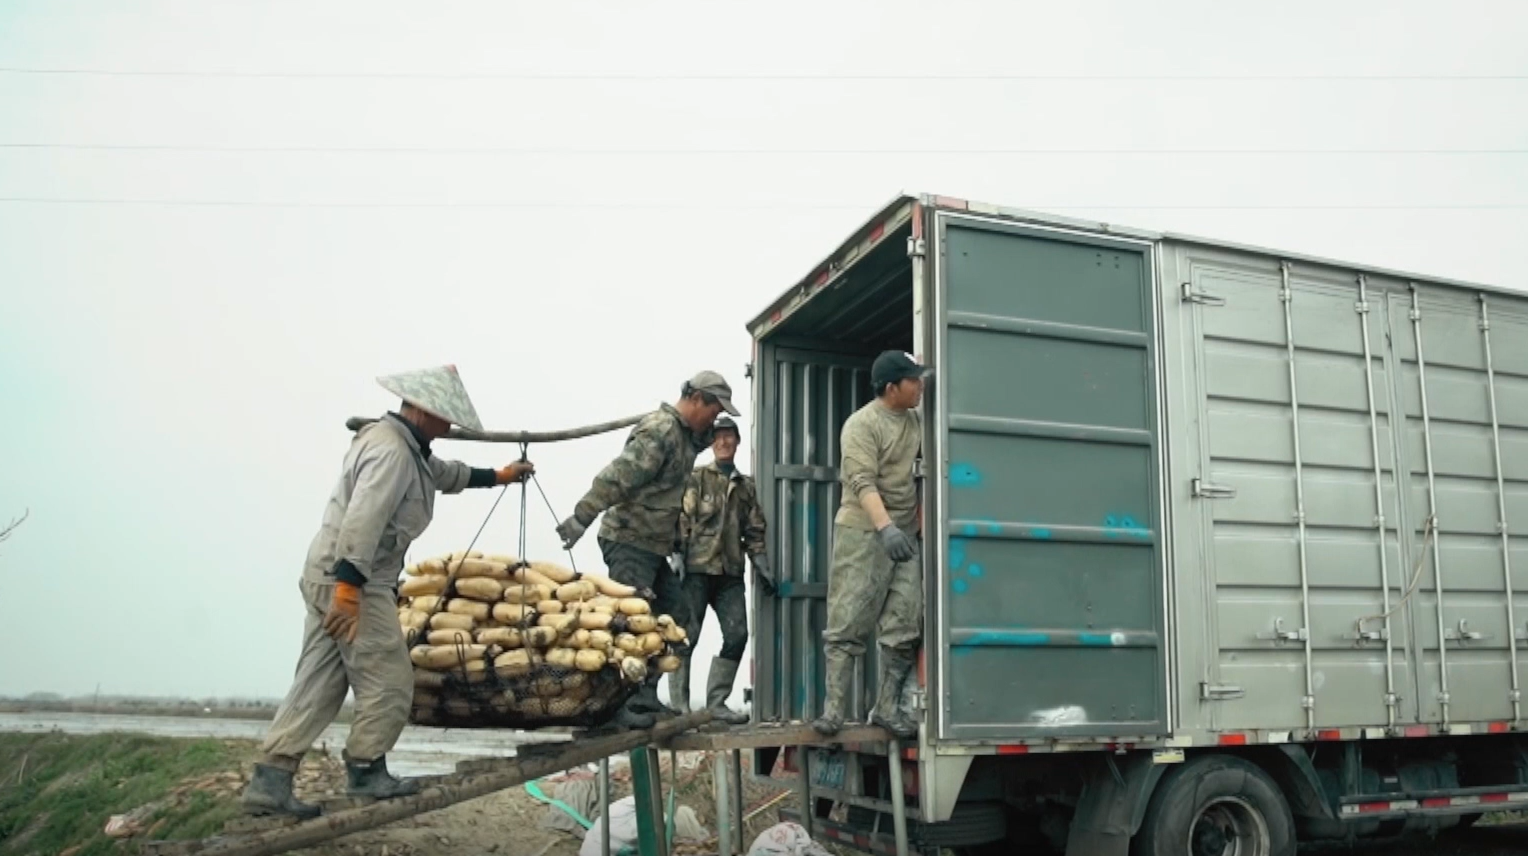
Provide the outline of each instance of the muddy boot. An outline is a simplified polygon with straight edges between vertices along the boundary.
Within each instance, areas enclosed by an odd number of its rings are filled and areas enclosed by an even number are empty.
[[[909,740],[918,737],[918,723],[901,708],[902,689],[913,664],[912,658],[908,653],[882,649],[878,697],[870,718],[871,723],[886,729],[900,740]]]
[[[727,707],[726,701],[731,692],[740,663],[734,660],[727,660],[719,657],[712,660],[708,674],[707,689],[707,705],[713,716],[713,721],[729,725],[747,725],[751,719],[748,714],[734,711]]]
[[[823,714],[811,724],[813,729],[824,736],[835,736],[842,728],[845,721],[846,698],[851,680],[854,658],[845,653],[830,649],[826,653],[826,699]]]
[[[670,703],[675,711],[682,714],[690,712],[690,658],[686,657],[681,659],[681,666],[669,676],[669,689]]]
[[[651,714],[634,711],[629,702],[618,709],[609,723],[611,727],[619,731],[644,730],[652,728],[656,723],[656,718]]]
[[[263,764],[256,764],[250,781],[241,796],[241,808],[247,814],[256,816],[287,815],[303,819],[311,819],[319,816],[321,812],[319,806],[298,801],[293,794],[293,773],[279,768]]]
[[[417,794],[420,788],[417,781],[406,779],[400,779],[389,774],[384,755],[370,762],[357,761],[346,754],[344,758],[347,771],[347,795],[353,797],[366,797],[378,799],[389,799]]]
[[[678,715],[674,710],[662,704],[658,696],[656,687],[658,675],[654,674],[647,678],[625,706],[635,713],[646,714],[662,718],[670,718]]]

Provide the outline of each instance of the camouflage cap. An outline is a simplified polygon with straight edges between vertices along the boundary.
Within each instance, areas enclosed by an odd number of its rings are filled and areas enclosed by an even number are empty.
[[[718,399],[724,410],[729,414],[736,417],[741,415],[731,402],[732,389],[722,375],[713,371],[701,371],[687,382],[687,388],[692,391],[696,391],[708,394]]]
[[[474,431],[483,431],[483,426],[454,364],[376,378],[379,384],[405,402],[452,424]]]

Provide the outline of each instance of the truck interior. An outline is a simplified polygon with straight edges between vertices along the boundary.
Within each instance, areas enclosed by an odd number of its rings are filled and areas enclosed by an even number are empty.
[[[826,614],[827,575],[833,517],[841,497],[837,480],[839,432],[845,420],[871,397],[868,368],[874,356],[885,349],[913,351],[913,268],[906,249],[913,225],[906,221],[885,233],[818,292],[805,282],[791,293],[811,296],[786,314],[760,339],[756,365],[758,389],[757,413],[774,420],[773,426],[758,426],[755,470],[771,526],[769,536],[782,582],[778,598],[758,600],[755,619],[759,661],[753,700],[764,721],[809,720],[820,713],[824,690],[820,649]],[[875,658],[865,657],[850,702],[853,710],[864,711],[874,690]],[[845,246],[861,244],[873,233],[868,225]]]

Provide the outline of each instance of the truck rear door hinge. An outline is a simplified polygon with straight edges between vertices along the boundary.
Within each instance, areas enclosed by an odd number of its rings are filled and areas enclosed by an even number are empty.
[[[1182,287],[1182,301],[1211,306],[1224,306],[1226,302],[1224,298],[1205,291],[1196,290],[1191,282],[1183,282]]]
[[[1235,498],[1236,490],[1233,486],[1213,484],[1200,478],[1194,478],[1191,483],[1191,490],[1193,498],[1216,499]]]
[[[1239,699],[1245,697],[1245,691],[1241,687],[1233,685],[1215,684],[1208,682],[1200,682],[1201,700],[1208,701],[1219,701]]]
[[[926,239],[922,238],[916,238],[910,236],[907,240],[907,255],[911,258],[924,258],[926,255]]]
[[[1283,618],[1275,618],[1272,630],[1268,632],[1258,634],[1257,639],[1268,641],[1273,641],[1277,643],[1301,641],[1305,641],[1308,637],[1308,630],[1303,627],[1296,630],[1285,630],[1283,624]]]

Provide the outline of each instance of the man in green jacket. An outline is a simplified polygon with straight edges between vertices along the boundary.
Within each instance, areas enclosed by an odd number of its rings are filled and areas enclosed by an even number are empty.
[[[653,612],[670,615],[682,624],[685,619],[678,593],[678,575],[667,559],[678,550],[678,525],[685,483],[699,453],[712,443],[712,427],[719,413],[738,414],[731,401],[732,390],[720,373],[704,370],[682,385],[680,400],[674,405],[665,404],[645,417],[631,430],[621,454],[600,471],[572,514],[556,528],[565,549],[571,549],[597,517],[604,513],[598,539],[610,578],[652,593]],[[623,728],[651,728],[655,716],[675,713],[657,700],[655,672],[614,720]]]
[[[760,583],[770,591],[774,589],[766,549],[766,524],[753,479],[736,470],[735,459],[741,436],[735,422],[723,415],[714,425],[713,462],[692,471],[685,493],[680,521],[681,563],[686,572],[680,587],[687,619],[685,629],[692,642],[699,640],[707,608],[715,609],[724,641],[718,656],[710,663],[705,700],[715,719],[726,724],[746,724],[749,714],[732,711],[727,705],[748,639],[747,608],[744,578],[745,556],[751,561]],[[689,710],[692,650],[683,656],[681,666],[670,678],[670,700],[675,709]]]
[[[520,482],[535,470],[527,461],[494,470],[478,469],[431,454],[431,441],[446,436],[452,424],[481,431],[481,422],[453,365],[379,378],[380,385],[403,400],[400,409],[359,430],[353,438],[318,531],[310,545],[300,587],[307,608],[302,647],[291,689],[278,709],[241,802],[246,813],[317,817],[319,807],[296,800],[292,790],[293,776],[310,745],[333,720],[351,689],[357,701],[344,752],[349,794],[379,799],[417,793],[418,783],[390,776],[385,759],[407,722],[413,697],[413,670],[396,610],[397,586],[406,551],[432,521],[436,494]]]
[[[842,502],[835,519],[824,639],[827,664],[825,710],[813,727],[824,735],[837,734],[845,721],[845,701],[855,658],[863,655],[872,632],[877,636],[880,651],[879,692],[870,720],[906,740],[917,735],[917,723],[900,707],[901,690],[914,664],[921,638],[922,606],[922,566],[918,540],[920,512],[915,472],[923,434],[919,411],[926,369],[902,351],[885,351],[873,362],[870,375],[876,398],[849,417],[840,431]]]

